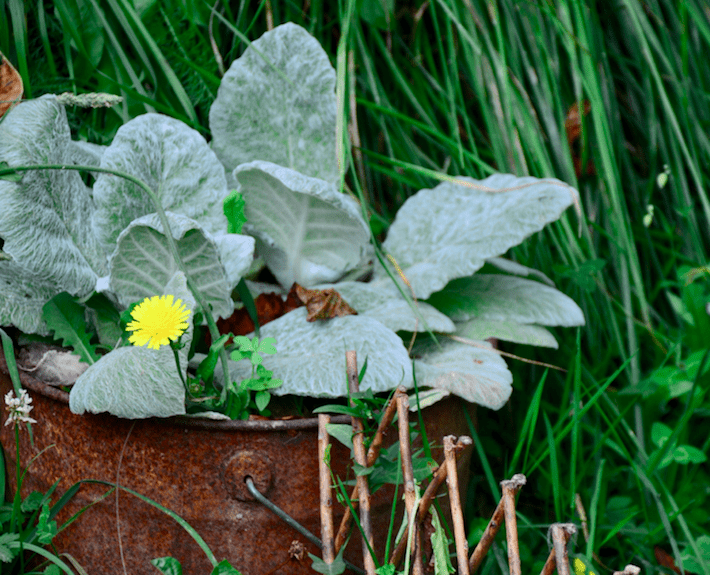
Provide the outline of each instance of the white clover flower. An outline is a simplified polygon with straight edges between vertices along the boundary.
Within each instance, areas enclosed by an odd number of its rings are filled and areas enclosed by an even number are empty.
[[[31,404],[32,400],[25,390],[21,389],[19,393],[19,397],[15,397],[12,390],[8,392],[5,396],[6,409],[9,414],[5,423],[6,426],[12,423],[17,424],[22,422],[27,423],[36,423],[36,421],[29,416],[29,412],[34,408]]]

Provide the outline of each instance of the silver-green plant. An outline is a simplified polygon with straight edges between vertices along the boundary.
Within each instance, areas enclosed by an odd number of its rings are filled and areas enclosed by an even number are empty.
[[[210,114],[211,145],[181,121],[150,113],[125,123],[107,148],[72,141],[63,108],[52,95],[19,104],[0,125],[0,161],[11,167],[56,164],[99,166],[93,187],[88,187],[75,170],[29,171],[18,181],[0,180],[0,234],[7,259],[0,260],[0,325],[13,324],[28,333],[46,333],[40,309],[62,290],[80,298],[102,291],[121,309],[144,297],[168,293],[192,298],[187,285],[195,286],[214,315],[226,318],[235,308],[230,295],[252,264],[255,249],[280,284],[267,289],[288,290],[295,281],[305,287],[334,287],[359,314],[324,321],[306,322],[306,310],[300,307],[263,327],[260,338],[275,337],[280,352],[263,360],[263,366],[284,381],[273,393],[333,397],[348,395],[342,376],[345,350],[354,349],[369,365],[362,388],[380,392],[402,385],[429,387],[434,400],[450,393],[497,410],[510,397],[512,377],[500,355],[482,340],[490,337],[551,347],[557,343],[544,326],[583,325],[581,309],[540,273],[500,257],[508,250],[556,219],[577,200],[577,192],[559,180],[496,175],[481,181],[442,175],[439,186],[416,193],[402,206],[380,250],[374,248],[362,205],[339,189],[341,170],[337,161],[335,72],[319,43],[296,24],[283,24],[254,42],[225,74]],[[157,362],[138,348],[118,348],[98,360],[78,379],[71,392],[71,409],[78,413],[108,411],[124,417],[165,416],[184,413],[184,388],[175,374],[173,357]],[[246,235],[228,233],[222,203],[234,187],[246,199]],[[106,171],[122,172],[146,183],[162,205],[184,269],[177,262],[151,198],[133,182]],[[229,362],[230,382],[249,378],[251,366]],[[424,333],[414,350],[414,366],[405,342],[416,332]],[[487,263],[496,273],[476,274]],[[191,332],[182,340],[189,347]]]

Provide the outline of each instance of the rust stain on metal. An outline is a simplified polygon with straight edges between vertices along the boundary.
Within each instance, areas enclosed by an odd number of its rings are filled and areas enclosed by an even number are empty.
[[[316,535],[320,534],[317,450],[317,419],[285,421],[207,422],[176,418],[127,421],[108,415],[73,415],[68,408],[68,395],[21,373],[22,384],[33,397],[34,445],[30,444],[28,434],[21,433],[20,458],[23,468],[43,449],[54,445],[33,462],[23,484],[23,496],[34,490],[46,492],[54,482],[61,479],[54,501],[79,480],[96,479],[127,486],[179,514],[202,536],[219,560],[227,559],[244,575],[262,575],[273,571],[274,575],[311,575],[310,561],[291,560],[291,544],[298,534],[240,489],[247,473],[268,498]],[[122,547],[128,573],[135,575],[154,575],[150,559],[170,555],[181,562],[185,573],[210,573],[211,565],[196,543],[180,526],[157,509],[122,490],[118,498]],[[102,500],[109,487],[85,483],[56,519],[61,524],[87,504],[99,501],[53,540],[59,552],[71,553],[90,574],[123,573],[118,546],[115,493]],[[433,442],[447,434],[465,435],[464,402],[453,398],[426,409],[427,435]],[[372,507],[375,541],[385,541],[394,489],[384,487],[373,496]],[[353,478],[348,449],[333,441],[331,460],[334,473],[344,480]],[[0,436],[9,469],[15,466],[14,432],[10,427],[0,426]],[[0,355],[0,393],[4,394],[12,388],[4,359]],[[352,544],[344,556],[355,564],[363,563],[359,547]],[[466,481],[471,450],[461,460],[462,483]],[[305,542],[306,551],[319,555],[319,549]],[[343,508],[335,506],[335,521],[339,523]],[[398,435],[390,432],[385,443],[390,446]],[[131,429],[119,468],[119,457]],[[14,474],[10,474],[10,488],[14,490]],[[434,457],[441,460],[441,450],[435,451]]]

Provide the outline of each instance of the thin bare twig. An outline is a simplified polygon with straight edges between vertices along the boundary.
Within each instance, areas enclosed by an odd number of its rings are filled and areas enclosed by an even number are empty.
[[[465,532],[462,507],[461,507],[456,458],[454,446],[455,436],[450,435],[443,438],[445,460],[447,471],[447,480],[452,518],[453,524],[459,575],[469,575],[468,562],[468,545]]]
[[[517,522],[515,506],[515,496],[519,488],[514,476],[513,480],[501,481],[502,491],[502,498],[504,510],[506,533],[509,567],[510,575],[522,575],[521,570],[521,562],[519,552],[517,528]]]
[[[550,532],[552,539],[555,564],[559,575],[570,575],[570,568],[568,559],[567,544],[571,536],[576,533],[576,525],[569,523],[556,523],[550,526]]]
[[[356,480],[358,491],[360,524],[363,532],[363,562],[367,575],[375,575],[376,565],[369,549],[374,549],[374,540],[371,527],[370,510],[370,497],[368,481],[368,476],[364,474],[358,474]],[[353,415],[352,419],[354,456],[356,463],[362,467],[366,467],[367,463],[363,432],[364,430],[362,421]],[[349,388],[351,395],[359,391],[356,351],[346,351],[346,363]],[[354,403],[351,399],[351,407]]]
[[[472,574],[477,570],[495,538],[499,529],[503,522],[505,515],[505,489],[504,494],[499,503],[477,546],[474,550],[469,560],[469,569]],[[512,479],[502,482],[501,485],[508,483],[512,492],[513,496],[519,491],[526,482],[526,477],[521,474],[515,474]]]
[[[406,388],[400,386],[395,392],[386,406],[374,437],[368,450],[367,459],[367,467],[371,467],[375,462],[380,452],[384,438],[385,432],[392,422],[397,408],[397,403],[396,399],[398,395],[406,394]],[[352,523],[352,514],[349,505],[345,511],[335,538],[335,550],[336,554],[339,552],[347,537],[348,532]],[[357,484],[351,493],[350,498],[353,508],[357,508],[359,495]]]
[[[434,475],[421,498],[416,519],[417,525],[421,524],[430,508],[438,491],[446,479],[448,472],[447,465],[441,465],[435,470]],[[405,551],[408,534],[408,527],[404,532],[390,559],[391,564],[398,565]],[[453,447],[457,458],[460,456],[464,448],[472,443],[471,437],[461,436]]]
[[[409,428],[409,399],[407,395],[397,397],[398,430],[403,473],[405,507],[407,512],[407,517],[412,529],[411,537],[414,543],[414,552],[413,575],[423,575],[423,565],[419,533],[416,520],[412,522],[412,517],[417,513],[416,506],[416,494],[412,462]]]
[[[325,460],[329,442],[329,435],[326,427],[330,422],[330,416],[326,414],[319,414],[318,419],[318,452],[320,499],[321,537],[323,545],[322,554],[323,561],[328,564],[332,564],[335,558],[334,543],[334,527],[333,523],[331,483],[329,469]]]

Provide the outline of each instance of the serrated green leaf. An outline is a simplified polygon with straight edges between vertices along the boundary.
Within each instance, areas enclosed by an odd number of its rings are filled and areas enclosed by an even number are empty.
[[[228,233],[234,233],[238,234],[242,232],[243,225],[248,221],[245,214],[245,201],[242,195],[234,189],[225,199],[223,203],[223,210],[228,222],[227,229]]]
[[[96,350],[96,345],[91,343],[91,335],[87,333],[87,328],[85,318],[85,310],[83,306],[76,302],[74,298],[66,292],[61,292],[55,296],[43,306],[43,316],[48,328],[54,333],[54,338],[62,341],[63,346],[72,348],[86,364],[93,365],[100,357]]]
[[[86,301],[87,311],[96,330],[101,344],[109,348],[114,348],[116,344],[121,338],[123,331],[121,324],[121,315],[113,304],[104,293],[95,293]]]
[[[435,508],[431,507],[430,510],[432,517],[432,527],[435,529],[431,536],[432,549],[434,557],[434,565],[435,575],[447,575],[455,571],[451,562],[448,549],[449,543],[448,538],[436,512]]]
[[[49,503],[45,501],[42,505],[42,510],[38,518],[37,533],[37,539],[40,544],[45,545],[49,545],[58,531],[56,521],[49,521],[50,515]]]
[[[11,561],[15,557],[17,553],[17,549],[10,549],[9,544],[16,542],[20,539],[20,535],[17,533],[4,533],[0,535],[0,561],[7,563]]]
[[[38,510],[41,506],[44,498],[43,494],[37,491],[34,491],[24,499],[21,504],[21,512],[26,513],[32,512]]]
[[[164,575],[182,575],[183,573],[182,567],[179,561],[172,557],[163,557],[151,560],[151,564],[157,568]]]

